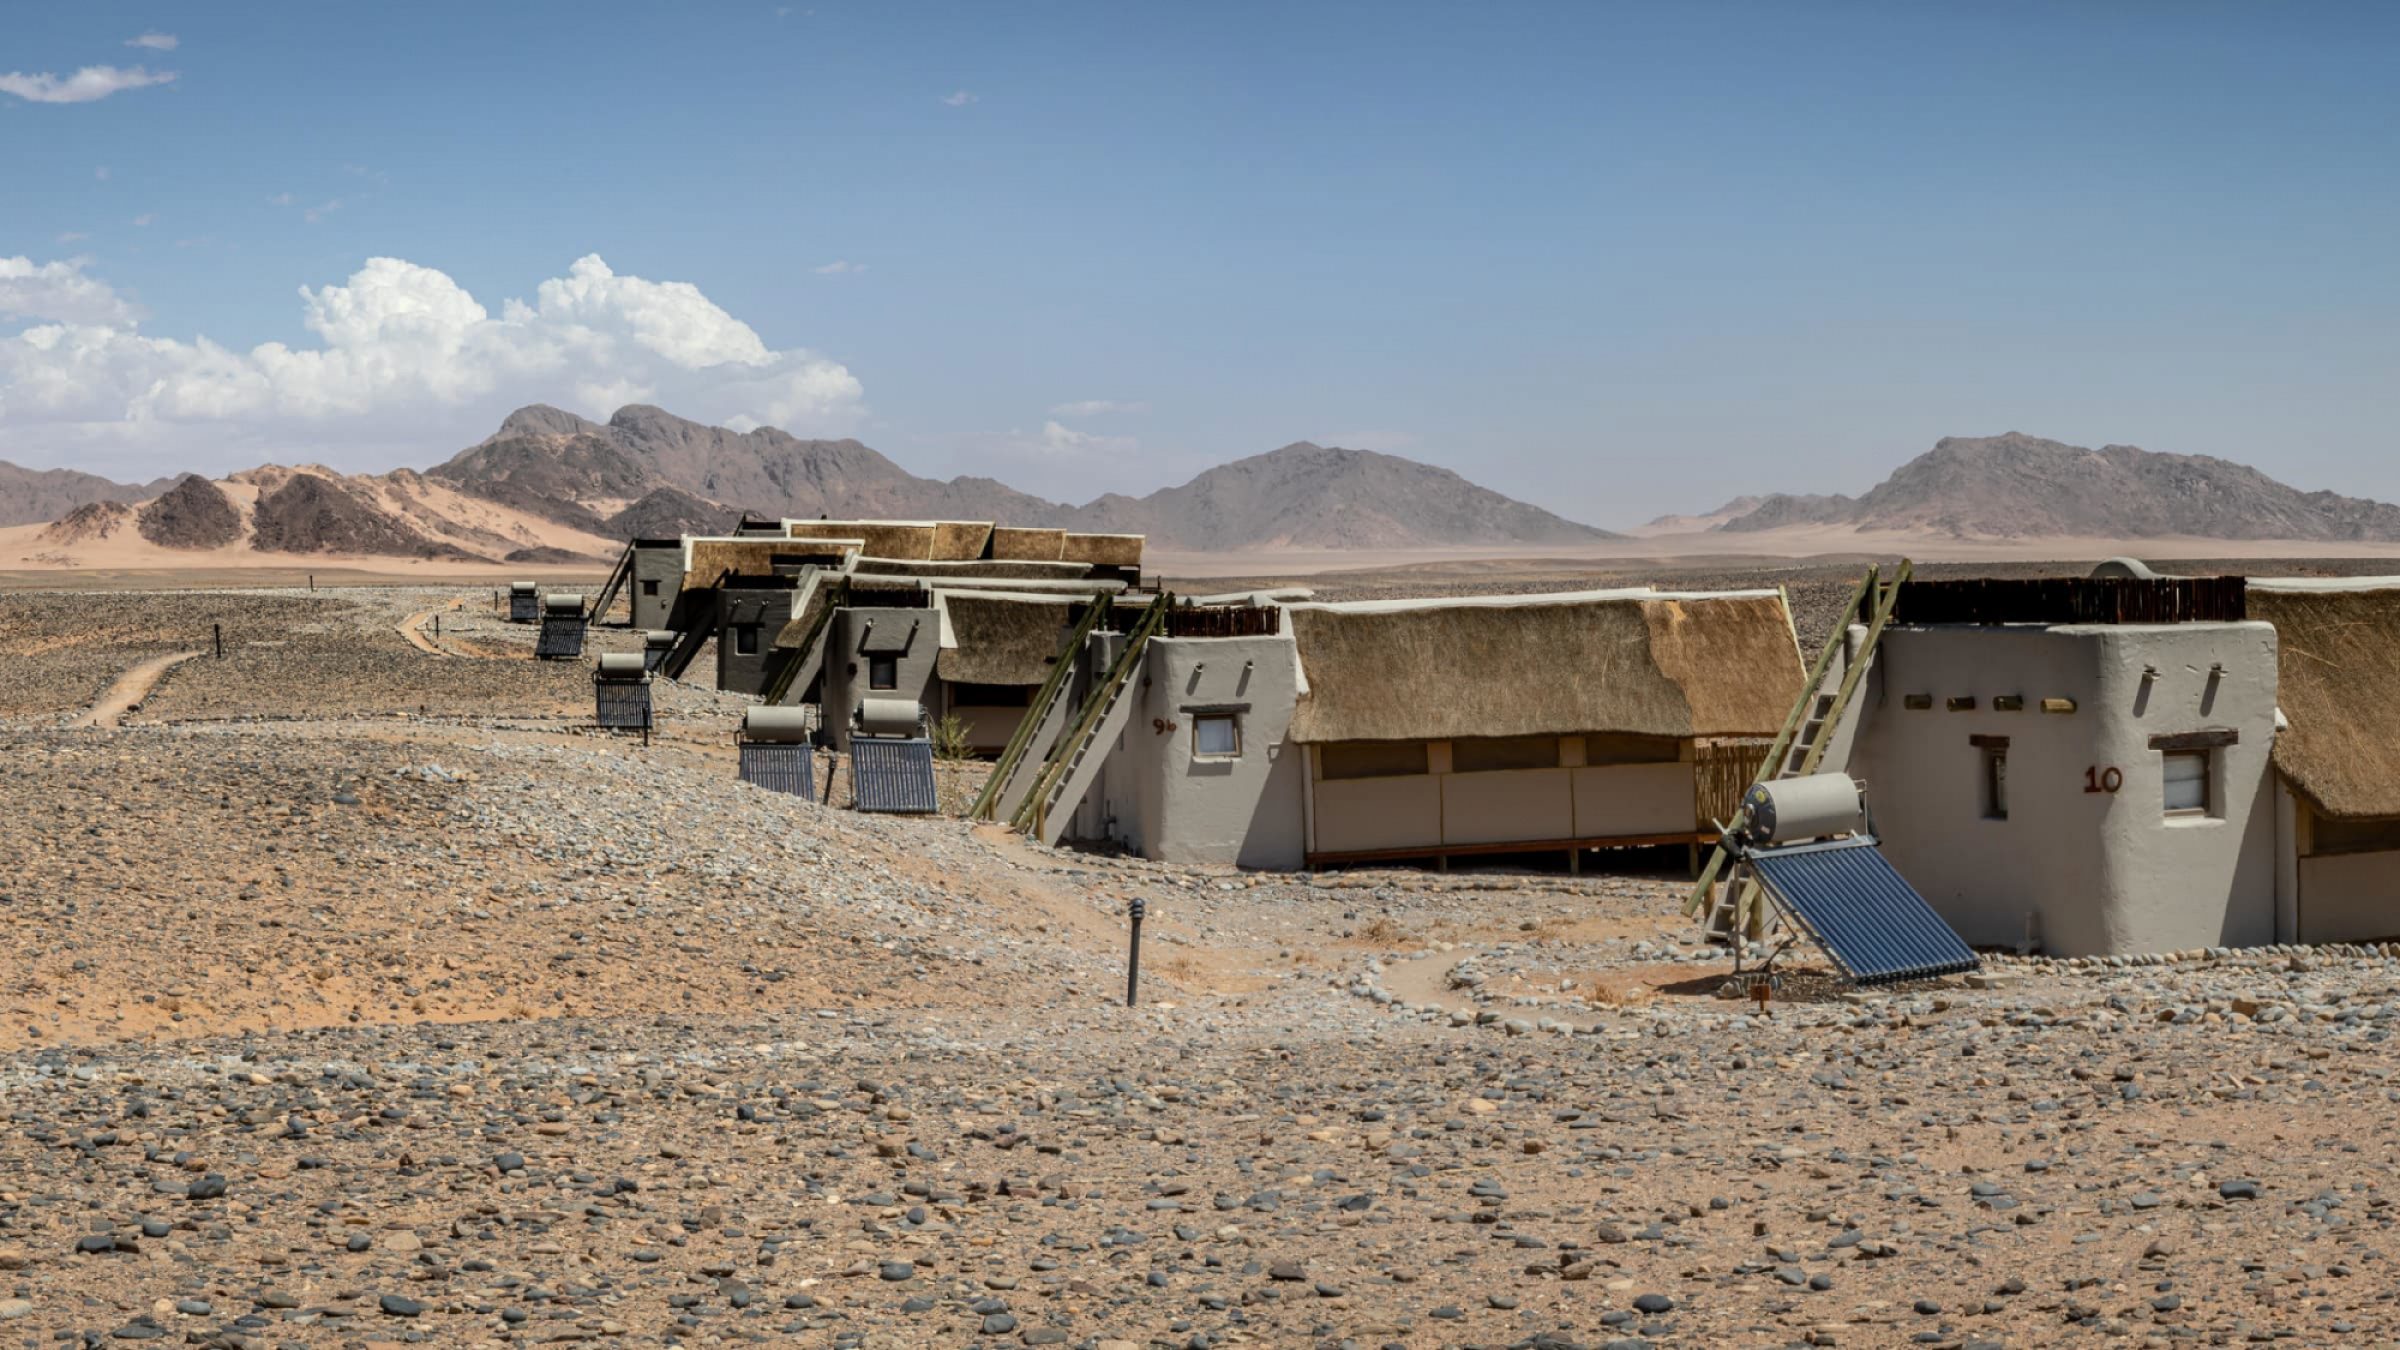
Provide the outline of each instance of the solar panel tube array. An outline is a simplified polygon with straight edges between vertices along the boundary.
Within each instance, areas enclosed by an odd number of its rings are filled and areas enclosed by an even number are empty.
[[[1753,852],[1746,858],[1777,903],[1799,920],[1850,978],[1863,985],[1927,978],[1977,969],[1981,963],[1974,953],[1884,858],[1872,837],[1862,835],[1827,843]]]
[[[806,742],[791,743],[744,741],[739,746],[739,779],[767,790],[786,793],[813,800],[815,794],[813,782],[814,747]]]
[[[854,809],[867,812],[930,814],[938,809],[931,742],[927,740],[853,737],[850,744]]]

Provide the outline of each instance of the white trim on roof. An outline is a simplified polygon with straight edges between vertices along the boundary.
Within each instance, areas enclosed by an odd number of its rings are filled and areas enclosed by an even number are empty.
[[[1244,603],[1254,605],[1289,605],[1309,600],[1316,592],[1310,587],[1294,586],[1181,598],[1184,604],[1192,606],[1212,606]]]
[[[2355,577],[2253,577],[2248,579],[2248,586],[2253,589],[2301,593],[2329,593],[2382,590],[2400,588],[2400,576],[2359,576]]]
[[[1695,601],[1779,598],[1783,593],[1772,588],[1718,591],[1660,591],[1648,586],[1573,592],[1482,595],[1356,601],[1296,603],[1285,607],[1345,613],[1391,613],[1463,607],[1509,607],[1641,601]]]

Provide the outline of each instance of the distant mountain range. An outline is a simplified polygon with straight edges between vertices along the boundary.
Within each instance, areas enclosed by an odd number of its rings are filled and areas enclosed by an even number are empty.
[[[2214,457],[2153,452],[2119,444],[2090,449],[2012,432],[1988,438],[1946,437],[1860,497],[1780,494],[1726,504],[1712,528],[1729,533],[1756,533],[1794,526],[1840,526],[1863,530],[1928,532],[1955,537],[2001,539],[2060,537],[2115,539],[2182,537],[2229,540],[2400,541],[2400,506],[2325,492],[2301,492],[2245,465]]]
[[[55,520],[82,505],[106,500],[139,501],[156,495],[174,482],[173,478],[160,479],[146,485],[123,484],[92,474],[66,469],[31,470],[0,460],[0,527]]]
[[[1623,538],[1477,486],[1451,471],[1387,454],[1298,443],[1210,469],[1186,483],[1138,497],[1110,494],[1080,506],[1047,501],[985,477],[920,478],[856,440],[805,440],[769,427],[740,433],[634,404],[601,424],[545,405],[518,410],[490,437],[430,469],[355,476],[316,466],[266,466],[214,480],[189,475],[138,486],[66,470],[31,471],[0,463],[0,521],[15,522],[16,560],[61,565],[171,565],[180,558],[229,566],[261,554],[530,563],[612,558],[626,538],[726,532],[745,512],[762,516],[981,520],[1147,535],[1154,549],[1229,553],[1280,549],[1567,548]],[[1946,438],[1860,497],[1781,494],[1738,498],[1705,515],[1660,517],[1641,533],[1751,537],[1802,529],[1818,544],[1825,529],[1993,540],[2189,538],[2334,542],[2400,541],[2400,507],[2326,492],[2300,492],[2234,461],[2113,446],[2091,450],[2014,432],[1987,438]]]
[[[352,476],[317,466],[267,466],[214,481],[189,475],[138,487],[65,471],[32,472],[0,464],[0,520],[52,522],[33,536],[34,558],[78,560],[104,547],[123,552],[137,539],[156,551],[341,555],[525,562],[614,555],[624,539],[727,531],[741,515],[850,518],[963,519],[1147,535],[1153,547],[1197,551],[1564,545],[1620,538],[1473,484],[1448,470],[1385,454],[1300,443],[1210,469],[1186,484],[1136,498],[1111,494],[1080,507],[1048,501],[984,477],[917,477],[857,440],[804,440],[770,427],[743,432],[697,423],[642,404],[622,408],[604,424],[539,404],[510,414],[493,436],[428,470]]]
[[[601,424],[546,406],[513,413],[492,438],[427,472],[466,491],[604,534],[636,521],[689,519],[711,502],[768,516],[979,520],[1147,535],[1156,547],[1207,552],[1286,547],[1342,549],[1457,544],[1586,542],[1617,537],[1475,485],[1451,471],[1391,455],[1299,443],[1209,469],[1188,483],[1137,498],[1111,494],[1080,507],[1047,501],[985,477],[934,480],[915,475],[856,440],[803,440],[771,427],[740,433],[683,419],[656,408],[635,404]],[[602,519],[594,506],[632,498],[634,511],[623,521]]]

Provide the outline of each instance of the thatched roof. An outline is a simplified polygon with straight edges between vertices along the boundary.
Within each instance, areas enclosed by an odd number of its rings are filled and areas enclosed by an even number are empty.
[[[1142,561],[1145,536],[1137,534],[1108,534],[1068,533],[1062,542],[1060,558],[1065,561],[1124,567],[1139,567]]]
[[[857,546],[854,540],[802,540],[774,537],[714,538],[693,537],[685,541],[686,571],[683,584],[686,589],[698,590],[716,585],[719,577],[728,573],[738,576],[774,576],[777,559],[802,559],[824,566],[840,566]]]
[[[936,522],[796,520],[787,522],[787,533],[794,538],[853,538],[862,540],[864,556],[924,560],[935,557],[934,545],[939,526]]]
[[[1781,596],[1762,592],[1674,596],[1621,592],[1406,605],[1296,606],[1288,612],[1306,684],[1290,732],[1296,742],[1411,740],[1614,732],[1674,737],[1775,734],[1800,694],[1805,675]]]
[[[2273,763],[2286,781],[2324,814],[2339,818],[2400,817],[2400,721],[2400,587],[2349,590],[2284,588],[2253,583],[2248,600],[2250,617],[2272,622],[2278,634],[2278,704],[2290,725],[2275,737]]]
[[[980,585],[988,579],[1080,581],[1088,575],[1089,568],[1082,564],[1052,561],[1008,560],[927,561],[861,557],[852,570],[859,575],[898,575],[933,578]]]
[[[1083,564],[1139,568],[1146,536],[1135,534],[1102,534],[1073,532],[1055,528],[1002,526],[990,531],[990,553],[996,559],[1023,561],[1060,561]]]
[[[972,522],[946,521],[936,524],[930,559],[937,561],[963,561],[983,558],[994,527],[990,522]]]
[[[943,646],[937,656],[936,675],[949,682],[1000,685],[1038,685],[1047,679],[1073,618],[1075,606],[1067,601],[1018,599],[996,595],[945,592],[941,600],[947,616]]]
[[[1060,559],[1066,533],[1063,529],[1053,528],[1001,526],[995,529],[991,539],[993,557],[998,559],[1032,561],[1056,561]]]

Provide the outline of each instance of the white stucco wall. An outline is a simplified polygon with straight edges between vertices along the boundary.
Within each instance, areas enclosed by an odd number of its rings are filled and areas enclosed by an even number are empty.
[[[2276,641],[2271,625],[2244,624],[1940,627],[1890,630],[1869,675],[1851,771],[1865,781],[1876,828],[1894,865],[1971,944],[2011,947],[2025,937],[2031,914],[2041,949],[2059,955],[2131,953],[2273,941],[2276,834],[2268,762],[2274,732]],[[2155,734],[2233,730],[2238,743],[2212,751],[2211,813],[2204,819],[2170,818],[2163,810],[2162,754],[2149,744]],[[1982,760],[1972,735],[2008,736],[2009,816],[1985,819]],[[2087,791],[2087,772],[2103,780],[2112,767],[2123,777],[2117,792]],[[2072,714],[2044,713],[2041,699],[2074,699]],[[2005,694],[2024,698],[2024,711],[1999,711],[1992,702]],[[1931,695],[1930,711],[1906,709],[1908,694]],[[1951,698],[1974,697],[1974,711],[1949,711]]]
[[[1102,831],[1135,852],[1164,861],[1231,864],[1264,869],[1296,869],[1303,865],[1305,754],[1287,738],[1296,698],[1296,662],[1288,636],[1152,640],[1144,648],[1140,701],[1114,745],[1098,786],[1086,800],[1099,802]],[[1194,749],[1194,716],[1210,709],[1232,711],[1240,717],[1241,753],[1232,758],[1202,757]]]

